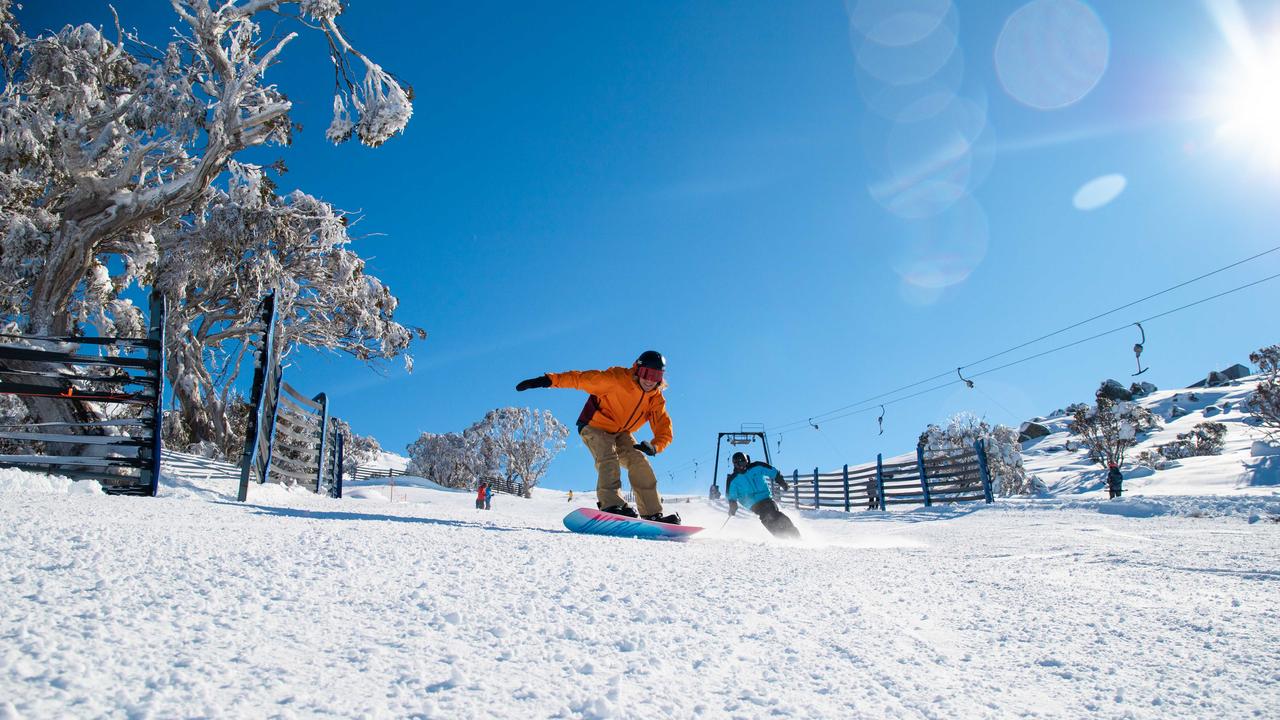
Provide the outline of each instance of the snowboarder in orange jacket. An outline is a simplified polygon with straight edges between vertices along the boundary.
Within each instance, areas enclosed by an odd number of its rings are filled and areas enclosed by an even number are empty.
[[[662,522],[680,524],[679,514],[664,515],[656,478],[648,458],[664,450],[673,440],[672,424],[666,410],[664,390],[665,359],[660,353],[650,350],[641,354],[630,368],[617,367],[601,370],[549,373],[520,382],[516,387],[517,391],[550,387],[579,389],[591,393],[577,422],[580,435],[593,456],[597,471],[597,505],[603,511],[633,517],[638,515],[621,496],[621,468],[625,466],[641,518]],[[632,434],[648,422],[654,434],[653,440],[637,442]]]

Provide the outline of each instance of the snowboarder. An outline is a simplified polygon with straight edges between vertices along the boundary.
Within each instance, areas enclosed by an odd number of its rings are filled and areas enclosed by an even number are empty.
[[[656,477],[648,459],[664,450],[673,440],[672,423],[667,413],[663,394],[666,359],[658,352],[650,350],[643,352],[630,367],[613,367],[605,370],[573,371],[546,374],[522,381],[516,387],[517,391],[550,387],[579,389],[591,393],[577,421],[579,433],[594,459],[597,471],[597,507],[603,511],[637,518],[637,513],[621,496],[621,467],[626,468],[640,516],[644,519],[680,525],[679,514],[664,515]],[[648,422],[654,435],[653,440],[637,442],[632,433]]]
[[[740,502],[746,504],[760,519],[765,528],[775,536],[788,539],[799,539],[799,532],[789,518],[780,512],[772,497],[771,482],[777,482],[785,493],[788,487],[780,472],[765,462],[751,462],[750,457],[741,452],[735,452],[732,457],[734,472],[726,478],[725,496],[729,501],[730,516],[736,514]]]
[[[1109,492],[1109,498],[1114,499],[1122,495],[1122,488],[1123,476],[1121,471],[1115,462],[1110,462],[1107,477],[1107,485]]]
[[[476,509],[484,509],[485,507],[486,493],[488,489],[487,483],[481,482],[478,487],[476,500],[475,503]]]
[[[573,501],[573,497],[574,495],[573,490],[569,489],[568,494],[567,502],[572,503]]]

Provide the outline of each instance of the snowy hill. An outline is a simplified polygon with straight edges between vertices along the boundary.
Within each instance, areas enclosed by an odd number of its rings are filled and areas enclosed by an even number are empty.
[[[565,532],[560,519],[587,498],[536,489],[531,500],[499,495],[491,512],[475,511],[470,493],[441,490],[422,480],[396,477],[396,486],[358,484],[340,501],[273,486],[253,487],[247,504],[235,503],[233,483],[206,474],[167,478],[156,500],[105,496],[89,486],[8,470],[0,478],[0,538],[8,551],[0,559],[0,718],[178,716],[235,717],[645,718],[666,717],[1186,717],[1267,715],[1280,701],[1274,593],[1280,524],[1280,502],[1274,494],[1262,497],[1091,500],[1088,488],[1064,500],[1018,500],[887,513],[787,510],[805,537],[799,544],[775,542],[748,513],[726,520],[724,505],[696,498],[668,505],[707,530],[688,544],[583,536]]]
[[[1266,444],[1264,431],[1249,424],[1245,401],[1261,379],[1253,375],[1216,388],[1188,388],[1160,391],[1134,401],[1160,418],[1164,426],[1145,437],[1127,453],[1124,488],[1126,495],[1154,497],[1167,496],[1210,496],[1233,495],[1275,496],[1280,490],[1280,452]],[[1079,437],[1067,448],[1072,438],[1067,428],[1071,417],[1060,415],[1040,421],[1053,434],[1023,443],[1023,461],[1029,473],[1040,477],[1054,496],[1106,498],[1105,470],[1089,460],[1087,451],[1079,446]],[[1205,421],[1220,422],[1228,429],[1221,455],[1171,460],[1158,470],[1139,466],[1135,461],[1144,450],[1152,451]]]

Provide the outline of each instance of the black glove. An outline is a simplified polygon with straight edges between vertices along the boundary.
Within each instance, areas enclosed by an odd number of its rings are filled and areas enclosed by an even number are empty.
[[[730,500],[728,503],[729,516],[734,516],[738,510],[738,502],[734,500]]]
[[[521,381],[516,386],[516,391],[523,391],[535,388],[547,388],[552,386],[550,378],[545,375]]]
[[[780,487],[783,492],[789,491],[789,486],[786,481],[779,478],[776,482]]]
[[[654,456],[657,452],[648,441],[643,441],[633,446],[634,448],[649,456]]]

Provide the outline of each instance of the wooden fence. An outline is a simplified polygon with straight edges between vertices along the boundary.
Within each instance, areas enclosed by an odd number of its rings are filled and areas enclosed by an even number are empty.
[[[336,423],[331,424],[327,397],[323,392],[309,399],[283,380],[283,368],[280,364],[276,344],[276,321],[275,296],[273,292],[263,299],[260,311],[263,335],[256,361],[250,404],[251,412],[242,461],[238,501],[246,500],[250,481],[304,486],[313,491],[340,498],[342,493],[342,439]]]
[[[154,291],[151,295],[147,338],[3,335],[7,342],[0,343],[0,393],[35,399],[43,405],[63,405],[65,421],[0,426],[0,438],[15,442],[27,451],[0,456],[0,466],[18,467],[80,479],[96,479],[109,494],[156,496],[161,462],[162,402],[165,388],[164,331],[165,302],[160,294]],[[97,347],[99,354],[85,353],[85,346]]]
[[[892,505],[931,505],[941,503],[976,501],[994,502],[984,443],[980,439],[972,448],[944,451],[927,451],[919,446],[915,459],[886,463],[879,454],[875,463],[852,467],[846,465],[839,471],[824,473],[815,468],[811,474],[801,475],[797,469],[792,472],[790,491],[795,508],[840,508],[847,512],[856,508],[869,509],[886,509]]]

